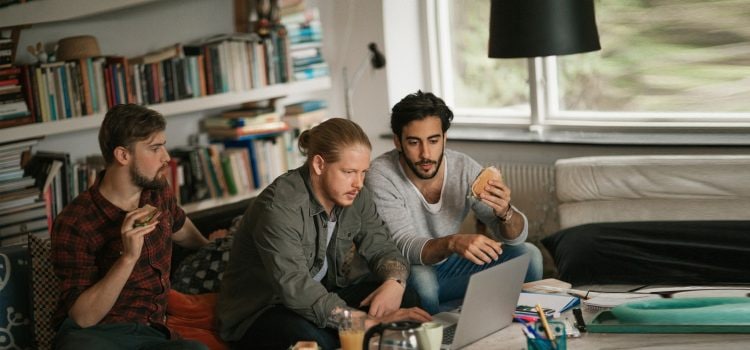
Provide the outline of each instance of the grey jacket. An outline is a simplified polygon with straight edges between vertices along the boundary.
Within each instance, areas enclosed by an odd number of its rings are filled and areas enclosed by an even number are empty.
[[[371,271],[375,271],[387,261],[399,261],[408,269],[408,263],[390,239],[386,226],[378,214],[370,192],[364,187],[350,207],[334,209],[337,216],[336,227],[326,253],[326,246],[328,217],[323,207],[314,196],[310,182],[308,167],[302,166],[279,177],[262,192],[246,212],[235,238],[230,258],[223,279],[217,306],[217,312],[222,338],[229,341],[240,339],[261,313],[274,305],[283,305],[321,327],[333,326],[328,318],[334,308],[347,304],[331,290],[346,286],[367,278],[373,278]],[[317,282],[312,278],[320,271],[327,256],[328,270],[323,281]]]

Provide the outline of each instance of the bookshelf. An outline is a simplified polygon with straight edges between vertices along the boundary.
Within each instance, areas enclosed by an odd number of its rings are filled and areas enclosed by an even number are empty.
[[[192,112],[234,106],[244,103],[264,100],[292,95],[325,90],[331,87],[330,77],[323,77],[309,80],[273,85],[246,91],[225,93],[152,105],[147,106],[161,113],[166,117],[177,116]],[[52,135],[97,128],[101,125],[104,116],[102,112],[93,115],[43,123],[36,123],[15,127],[0,129],[0,140],[12,141],[35,137]]]
[[[248,193],[243,194],[203,200],[202,201],[183,204],[181,206],[186,213],[190,214],[214,208],[233,204],[259,195],[263,189],[261,188],[252,191]]]
[[[206,9],[198,0],[184,2],[173,0],[37,0],[0,8],[0,28],[12,28],[27,33],[22,46],[39,41],[44,42],[61,37],[83,34],[96,34],[103,52],[115,52],[125,57],[133,57],[163,46],[165,42],[189,42],[208,33],[228,32],[214,14],[225,13],[226,3],[235,4],[240,0],[226,0],[213,6],[221,9],[206,15],[194,15],[195,10],[187,17],[184,8]],[[147,105],[170,119],[181,118],[169,123],[192,125],[178,128],[180,133],[189,134],[198,130],[197,119],[224,109],[232,109],[244,103],[280,98],[288,98],[293,101],[301,96],[317,95],[331,89],[331,77],[322,77],[311,79],[270,85],[250,90],[228,92]],[[96,153],[87,142],[96,142],[95,133],[104,118],[104,113],[95,113],[86,116],[24,125],[0,129],[0,141],[9,142],[35,137],[45,137],[42,148],[73,154],[80,158],[82,152]],[[244,193],[213,198],[182,204],[186,213],[199,215],[228,207],[235,207],[260,193],[260,188]],[[185,29],[175,29],[194,16],[212,18],[211,24],[203,24]],[[121,41],[115,34],[131,28],[153,28],[150,30],[132,32],[129,39]],[[78,143],[79,132],[84,132],[86,140]],[[91,20],[101,15],[104,21]],[[166,22],[156,21],[155,17],[170,21]],[[114,48],[105,46],[117,43]],[[109,32],[100,30],[105,26]],[[160,33],[151,37],[152,32]]]

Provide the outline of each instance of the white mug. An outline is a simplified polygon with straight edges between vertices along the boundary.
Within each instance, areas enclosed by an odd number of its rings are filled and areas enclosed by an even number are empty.
[[[420,349],[423,343],[425,346],[424,348],[428,350],[439,350],[442,344],[443,330],[443,325],[439,323],[435,322],[425,322],[419,327],[417,332],[418,338],[420,345]]]

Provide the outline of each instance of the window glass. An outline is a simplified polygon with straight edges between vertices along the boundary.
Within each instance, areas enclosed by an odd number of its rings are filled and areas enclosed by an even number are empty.
[[[602,51],[590,53],[558,57],[559,106],[561,110],[629,111],[638,112],[662,111],[671,112],[737,112],[750,111],[750,19],[750,0],[598,0],[595,4]]]
[[[538,80],[549,82],[541,86],[529,85],[528,66],[528,59],[491,59],[487,57],[490,0],[435,0],[441,91],[458,116],[482,115],[486,117],[529,116],[529,89],[545,90],[541,95],[554,99],[540,120],[580,118],[586,122],[600,118],[649,121],[645,115],[650,112],[659,112],[650,116],[667,115],[670,120],[699,121],[750,120],[750,0],[594,0],[602,51],[560,56],[547,61],[554,63],[544,72],[551,75]]]
[[[486,108],[519,107],[524,110],[528,110],[529,91],[526,59],[516,59],[500,60],[488,58],[489,15],[490,1],[485,0],[442,1],[442,9],[446,10],[450,22],[447,35],[451,35],[450,46],[450,57],[443,57],[449,61],[449,69],[452,73],[449,79],[443,79],[453,94],[451,102],[455,108]]]

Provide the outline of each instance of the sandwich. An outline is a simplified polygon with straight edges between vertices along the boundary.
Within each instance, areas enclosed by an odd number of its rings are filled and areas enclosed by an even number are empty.
[[[471,192],[474,197],[480,198],[481,193],[486,192],[485,188],[490,180],[502,181],[502,175],[499,169],[495,168],[493,165],[482,170],[473,183],[471,187]]]
[[[160,211],[156,208],[150,205],[146,204],[143,208],[145,208],[149,210],[149,214],[142,218],[138,219],[136,219],[134,226],[135,227],[140,227],[148,225],[153,223],[156,219],[160,213]]]
[[[313,341],[297,341],[295,345],[294,345],[292,349],[295,350],[318,350],[319,348],[317,342]]]

